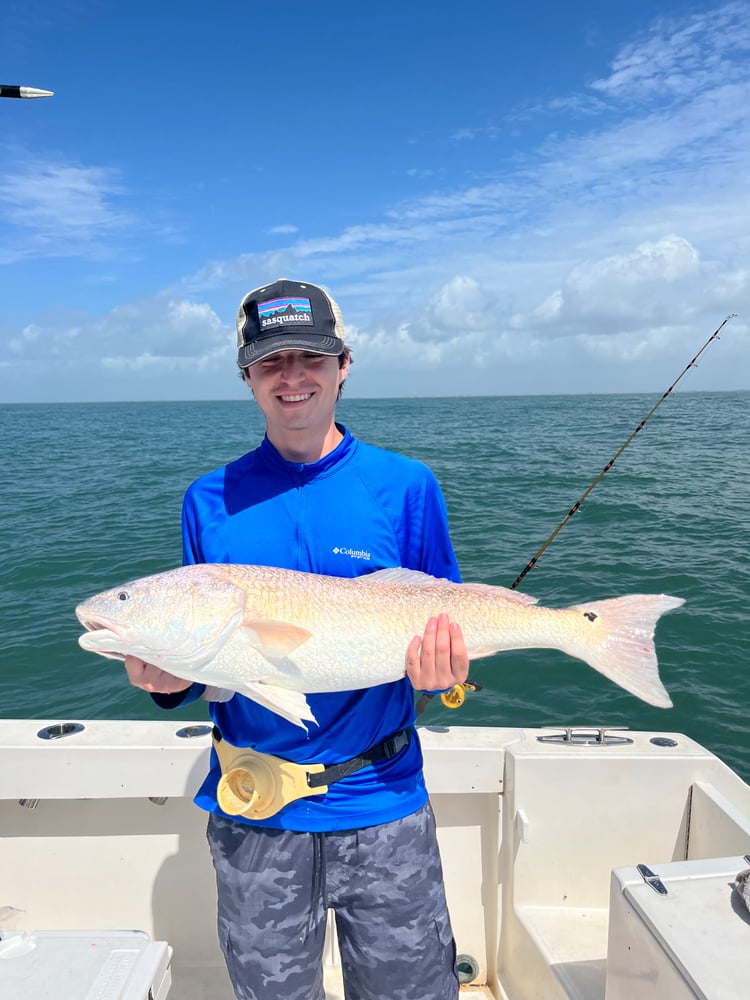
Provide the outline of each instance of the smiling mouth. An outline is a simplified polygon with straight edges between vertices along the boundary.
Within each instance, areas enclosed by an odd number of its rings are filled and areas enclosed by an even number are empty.
[[[304,402],[312,397],[312,393],[302,393],[304,394],[281,395],[280,398],[284,403],[289,403]]]

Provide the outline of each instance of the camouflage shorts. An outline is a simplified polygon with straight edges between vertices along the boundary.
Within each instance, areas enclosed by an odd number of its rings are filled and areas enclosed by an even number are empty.
[[[454,943],[446,905],[432,809],[428,803],[414,814],[393,822],[354,831],[307,833],[248,826],[211,814],[208,826],[208,838],[217,876],[219,937],[237,1000],[324,1000],[322,957],[328,907],[334,909],[347,1000],[456,1000],[458,993]]]

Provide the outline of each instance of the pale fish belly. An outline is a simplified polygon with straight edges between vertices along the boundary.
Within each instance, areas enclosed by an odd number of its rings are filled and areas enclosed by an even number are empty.
[[[398,633],[387,634],[373,627],[366,632],[348,627],[338,627],[331,621],[324,632],[314,635],[287,656],[270,658],[261,654],[244,634],[235,634],[194,679],[214,686],[232,688],[248,683],[260,682],[306,693],[317,693],[357,689],[394,681],[404,676],[406,649],[414,633],[402,628]]]

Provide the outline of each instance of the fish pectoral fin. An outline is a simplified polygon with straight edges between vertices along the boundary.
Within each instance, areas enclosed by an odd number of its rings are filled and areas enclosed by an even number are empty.
[[[284,688],[260,681],[245,682],[239,689],[240,693],[295,725],[307,730],[303,719],[317,725],[317,721],[304,694],[296,690]]]
[[[243,628],[245,635],[261,655],[272,660],[287,656],[297,648],[312,637],[312,633],[302,627],[282,621],[264,620],[245,620]]]

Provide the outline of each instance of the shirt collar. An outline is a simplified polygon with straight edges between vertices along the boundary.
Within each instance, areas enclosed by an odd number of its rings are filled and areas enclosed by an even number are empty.
[[[301,478],[306,481],[324,477],[330,474],[351,458],[356,449],[357,441],[343,424],[336,423],[336,426],[343,436],[341,442],[330,452],[314,463],[302,463],[290,462],[283,458],[266,436],[259,447],[258,452],[259,457],[277,473],[299,480]]]

